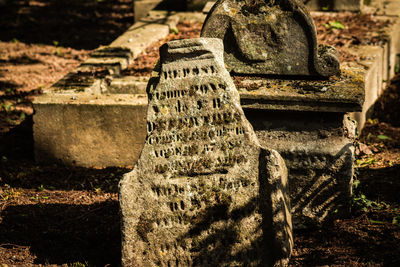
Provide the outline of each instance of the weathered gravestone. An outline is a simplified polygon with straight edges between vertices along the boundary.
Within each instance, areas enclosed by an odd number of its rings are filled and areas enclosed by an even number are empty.
[[[333,47],[317,45],[316,30],[314,23],[309,13],[302,3],[297,0],[219,0],[213,7],[208,15],[203,27],[201,37],[221,38],[224,42],[225,52],[225,63],[228,71],[235,73],[246,74],[293,75],[302,75],[329,76],[340,73],[338,54]]]
[[[134,170],[126,175],[120,184],[120,200],[122,216],[122,266],[269,266],[287,263],[292,246],[291,218],[287,192],[287,174],[285,165],[278,152],[261,148],[251,126],[245,118],[239,103],[239,95],[223,63],[223,45],[221,40],[210,37],[170,42],[162,46],[159,73],[150,80],[148,88],[149,102],[147,116],[148,133],[145,145]]]
[[[241,104],[247,118],[251,123],[261,144],[277,150],[284,158],[289,171],[290,194],[293,222],[297,228],[320,222],[348,211],[352,186],[354,152],[353,145],[355,129],[353,123],[343,115],[347,112],[358,111],[362,106],[364,88],[362,80],[356,73],[343,69],[340,73],[337,52],[333,47],[317,47],[315,25],[303,4],[296,0],[249,0],[245,1],[233,0],[220,0],[214,5],[205,22],[202,31],[202,37],[216,37],[222,39],[224,43],[226,68],[233,73],[241,73],[235,78],[241,97]]]

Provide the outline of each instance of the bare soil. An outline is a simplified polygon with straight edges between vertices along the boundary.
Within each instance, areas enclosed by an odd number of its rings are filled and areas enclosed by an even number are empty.
[[[0,226],[0,266],[118,266],[120,261],[120,224],[117,185],[122,175],[130,170],[126,167],[99,169],[64,166],[60,164],[36,164],[33,159],[32,116],[31,99],[83,61],[92,49],[109,43],[130,26],[133,19],[131,0],[72,1],[43,0],[33,1],[25,0],[9,1],[0,10]],[[400,74],[391,81],[388,89],[377,104],[375,119],[368,122],[358,141],[357,179],[352,214],[313,229],[295,231],[295,246],[290,266],[400,266],[400,127],[399,113]],[[371,36],[366,36],[359,32],[379,28],[373,17],[363,17],[360,24],[356,19],[360,16],[347,14],[348,17],[323,17],[316,19],[318,29],[323,32],[326,39],[341,48],[358,42],[371,41]],[[201,25],[182,23],[178,25],[179,33],[171,35],[144,52],[127,72],[133,75],[149,74],[158,56],[158,46],[169,39],[198,36]],[[347,31],[322,26],[331,21],[340,21],[347,27]],[[362,25],[363,29],[351,30],[354,25]],[[343,60],[358,60],[351,56],[345,56]]]
[[[318,14],[313,16],[314,21],[317,29],[319,43],[321,44],[334,46],[339,52],[341,62],[345,64],[350,61],[356,61],[361,59],[355,55],[350,53],[347,49],[352,46],[357,45],[381,45],[387,42],[388,38],[387,34],[385,32],[385,28],[394,22],[390,19],[384,19],[376,17],[371,14],[357,14],[346,12],[342,13],[333,13],[333,15],[327,16]]]

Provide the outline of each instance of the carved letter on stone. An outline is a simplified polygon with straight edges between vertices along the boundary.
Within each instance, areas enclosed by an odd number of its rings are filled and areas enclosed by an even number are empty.
[[[225,49],[225,63],[229,72],[247,74],[292,75],[308,75],[326,77],[340,73],[338,54],[334,47],[323,46],[317,47],[316,31],[314,23],[303,3],[297,0],[219,0],[211,10],[204,24],[201,36],[206,37],[219,38],[223,40]]]
[[[286,263],[292,249],[292,235],[286,167],[278,152],[261,148],[251,126],[246,119],[240,106],[238,93],[224,65],[222,40],[213,38],[199,38],[169,42],[161,47],[159,75],[151,80],[148,87],[149,104],[147,114],[148,135],[142,153],[133,171],[125,175],[120,184],[120,200],[122,216],[122,262],[124,266],[269,266]]]

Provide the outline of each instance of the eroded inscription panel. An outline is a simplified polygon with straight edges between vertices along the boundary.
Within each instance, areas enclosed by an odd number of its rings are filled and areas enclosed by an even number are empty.
[[[267,247],[263,233],[263,209],[268,210],[267,204],[260,204],[260,194],[263,190],[259,181],[259,164],[260,150],[251,127],[245,118],[239,104],[239,96],[222,61],[223,48],[221,40],[201,38],[171,42],[161,48],[161,69],[158,77],[149,87],[149,102],[147,118],[147,134],[146,143],[136,167],[121,183],[121,208],[123,215],[123,265],[128,266],[180,266],[235,265],[260,266],[268,259]],[[288,201],[282,197],[282,201]]]

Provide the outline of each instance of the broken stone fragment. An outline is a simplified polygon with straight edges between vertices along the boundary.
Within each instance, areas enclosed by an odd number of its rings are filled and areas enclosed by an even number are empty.
[[[223,39],[225,52],[224,56],[226,68],[231,72],[239,74],[293,75],[299,75],[327,77],[340,73],[338,53],[333,47],[317,46],[316,30],[313,20],[301,1],[293,0],[255,0],[251,1],[219,0],[210,11],[203,26],[201,37],[208,37]]]
[[[239,103],[239,95],[224,65],[222,40],[213,38],[199,38],[169,42],[161,47],[158,74],[151,79],[148,86],[147,137],[140,157],[132,172],[126,174],[120,184],[120,200],[122,219],[122,266],[266,266],[283,265],[287,263],[293,246],[292,227],[288,191],[287,170],[282,158],[276,151],[260,147],[252,127],[246,119]]]

